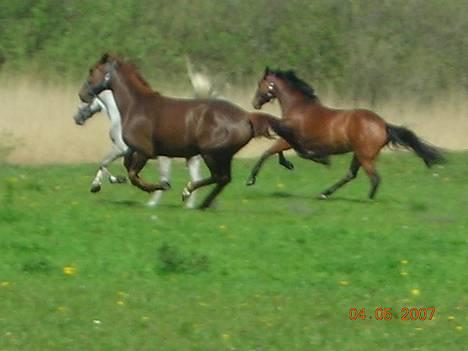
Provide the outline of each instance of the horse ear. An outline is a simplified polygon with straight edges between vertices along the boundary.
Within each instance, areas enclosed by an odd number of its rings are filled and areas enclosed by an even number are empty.
[[[270,72],[270,70],[268,66],[266,66],[264,74],[265,76],[269,74]]]

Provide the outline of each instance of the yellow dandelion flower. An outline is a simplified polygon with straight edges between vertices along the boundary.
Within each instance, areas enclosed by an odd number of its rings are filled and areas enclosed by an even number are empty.
[[[142,316],[141,319],[143,321],[148,321],[150,318],[147,316]]]
[[[219,224],[219,229],[223,230],[227,229],[227,226],[223,224],[221,224],[220,226]]]
[[[400,274],[402,276],[407,276],[408,274],[409,273],[405,271],[401,271]]]
[[[123,300],[119,300],[115,303],[117,303],[117,305],[123,306],[125,303]]]
[[[1,287],[3,288],[7,288],[11,286],[11,283],[8,281],[2,281],[0,284]]]
[[[460,331],[464,330],[463,329],[463,327],[459,325],[455,327],[455,330]]]
[[[127,298],[129,294],[125,292],[121,291],[119,291],[118,290],[117,295],[122,298]]]
[[[340,282],[339,280],[339,284],[342,286],[347,286],[349,285],[349,281],[345,280],[341,280]]]
[[[414,296],[419,296],[421,292],[420,293],[420,289],[416,288],[415,288],[411,290],[411,294]]]
[[[417,331],[421,331],[424,329],[421,327],[416,327],[415,330]]]
[[[451,321],[451,320],[455,320],[455,317],[453,316],[448,316],[448,320]]]
[[[408,264],[408,261],[406,260],[401,260],[400,263],[404,265]]]
[[[71,276],[75,275],[77,271],[76,267],[70,266],[65,266],[63,269],[63,273],[66,275]]]
[[[224,341],[226,341],[230,340],[231,336],[229,334],[225,333],[221,335],[223,336],[222,337]]]

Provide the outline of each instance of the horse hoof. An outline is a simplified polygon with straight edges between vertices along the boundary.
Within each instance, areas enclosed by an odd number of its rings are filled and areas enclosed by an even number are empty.
[[[323,193],[319,195],[318,198],[320,200],[327,200],[329,198],[328,195],[327,195]]]
[[[116,177],[116,183],[121,184],[127,183],[127,178],[124,176],[119,176],[121,175],[117,176]]]
[[[294,170],[294,166],[290,161],[286,161],[288,162],[283,163],[283,166],[289,170]]]
[[[160,184],[162,188],[162,190],[166,191],[167,190],[171,189],[171,187],[170,183],[166,181],[162,181]]]
[[[92,184],[90,190],[92,193],[96,193],[100,191],[101,189],[101,185],[99,184]]]
[[[187,188],[186,186],[183,190],[182,195],[182,201],[184,202],[190,197],[191,193]]]
[[[157,206],[157,202],[153,201],[148,201],[146,205],[147,207],[152,208],[156,207]]]
[[[127,178],[123,176],[110,176],[109,178],[109,182],[112,184],[120,184],[127,183]]]
[[[247,186],[250,186],[255,184],[256,180],[255,178],[249,178],[246,183]]]

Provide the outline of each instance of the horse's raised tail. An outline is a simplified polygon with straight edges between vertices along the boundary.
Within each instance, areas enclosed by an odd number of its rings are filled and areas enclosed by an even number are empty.
[[[387,124],[388,142],[394,145],[399,145],[407,147],[413,149],[418,156],[423,159],[427,167],[431,167],[432,165],[445,162],[445,159],[439,149],[421,140],[415,133],[408,129],[403,127]]]

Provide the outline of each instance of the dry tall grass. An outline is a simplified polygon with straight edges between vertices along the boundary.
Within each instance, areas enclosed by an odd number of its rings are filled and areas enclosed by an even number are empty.
[[[58,86],[36,82],[26,78],[19,81],[5,80],[0,85],[1,108],[0,113],[0,146],[13,143],[14,148],[7,158],[8,162],[26,164],[95,162],[101,159],[109,149],[110,143],[108,136],[108,121],[106,115],[100,114],[89,120],[84,127],[76,126],[72,118],[77,109],[79,84]],[[419,106],[409,101],[392,101],[373,109],[390,122],[407,126],[432,143],[448,149],[468,149],[468,104],[464,96],[454,95],[442,98],[426,106]],[[226,94],[233,101],[251,110],[250,102],[253,95],[255,84],[245,89],[234,89]],[[257,156],[271,141],[263,140],[251,142],[238,156],[248,157]],[[331,94],[327,96],[320,94],[322,101],[327,105],[339,107],[350,107],[354,104],[339,99]],[[190,91],[176,91],[164,90],[167,95],[190,96]],[[278,115],[277,104],[266,107],[268,111]],[[363,102],[359,107],[367,107]]]

